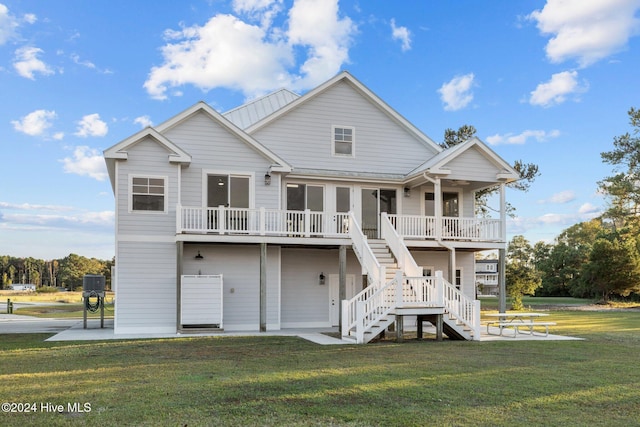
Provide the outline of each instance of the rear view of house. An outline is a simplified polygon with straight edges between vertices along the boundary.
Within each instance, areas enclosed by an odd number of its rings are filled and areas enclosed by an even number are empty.
[[[172,332],[204,328],[228,331],[340,326],[343,338],[365,343],[402,315],[440,316],[448,336],[478,340],[479,312],[476,297],[474,252],[505,247],[504,185],[518,178],[517,172],[476,137],[445,151],[346,71],[301,96],[283,89],[221,115],[202,101],[161,124],[143,130],[107,149],[104,153],[115,196],[116,222],[116,286],[115,333]],[[475,191],[499,186],[503,208],[498,218],[475,217]]]

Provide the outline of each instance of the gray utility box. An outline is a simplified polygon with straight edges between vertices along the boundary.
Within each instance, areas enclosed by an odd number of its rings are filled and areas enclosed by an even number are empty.
[[[83,292],[85,295],[93,293],[98,295],[104,297],[105,287],[105,276],[101,275],[85,275],[83,278]]]

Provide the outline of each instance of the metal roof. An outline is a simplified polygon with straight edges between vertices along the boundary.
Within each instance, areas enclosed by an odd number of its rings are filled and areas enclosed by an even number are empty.
[[[286,89],[281,89],[274,92],[235,108],[227,112],[223,113],[223,116],[240,128],[245,129],[300,97],[301,96]]]

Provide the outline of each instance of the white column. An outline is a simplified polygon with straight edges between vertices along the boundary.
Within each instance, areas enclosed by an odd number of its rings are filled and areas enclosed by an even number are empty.
[[[440,240],[442,237],[442,210],[443,212],[442,203],[442,194],[441,181],[439,177],[436,177],[434,181],[434,203],[436,231],[436,240]]]

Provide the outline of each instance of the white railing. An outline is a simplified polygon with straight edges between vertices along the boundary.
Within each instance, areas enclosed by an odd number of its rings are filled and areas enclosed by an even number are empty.
[[[387,245],[390,249],[396,259],[399,268],[408,276],[423,276],[423,268],[418,266],[404,242],[390,221],[387,213],[381,213],[381,234]]]
[[[342,301],[342,336],[349,336],[349,331],[354,330],[356,343],[364,343],[364,334],[398,307],[419,305],[425,307],[442,307],[458,321],[473,331],[473,340],[480,340],[480,302],[467,297],[444,279],[441,271],[437,271],[435,276],[425,277],[405,277],[399,270],[393,279],[381,287],[369,286],[359,293],[353,299]]]
[[[395,288],[396,278],[381,286],[371,285],[362,290],[351,299],[342,301],[342,328],[341,332],[342,336],[348,336],[350,330],[354,329],[357,344],[364,344],[364,335],[371,327],[379,322],[393,310],[396,306],[388,299],[388,290]]]
[[[177,233],[245,234],[260,235],[272,235],[302,237],[347,237],[349,233],[349,213],[341,213],[315,212],[309,210],[301,211],[259,208],[255,209],[221,207],[185,207],[178,205],[176,220]]]
[[[369,284],[379,287],[381,286],[385,279],[386,271],[385,266],[381,266],[368,243],[367,238],[363,233],[352,211],[349,214],[349,223],[348,227],[349,235],[352,241],[352,247],[362,267],[363,274],[367,274],[369,280]]]
[[[440,218],[440,230],[438,230],[438,222],[436,217],[432,216],[402,215],[388,215],[390,221],[400,236],[407,238],[434,239],[439,238],[447,240],[492,241],[500,241],[504,240],[501,234],[501,220],[489,218],[476,218],[444,217]]]
[[[473,336],[474,340],[480,340],[480,301],[470,298],[441,277],[442,273],[438,271],[435,276],[440,276],[437,280],[442,282],[443,290],[443,298],[446,310],[451,314],[457,318],[457,320],[473,330]]]

